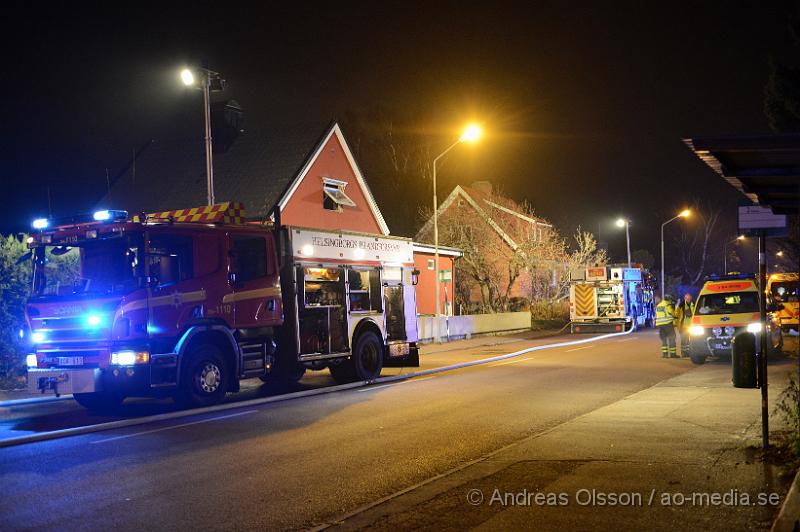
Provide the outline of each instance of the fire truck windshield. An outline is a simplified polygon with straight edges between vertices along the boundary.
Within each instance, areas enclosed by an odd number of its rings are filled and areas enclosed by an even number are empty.
[[[776,296],[780,298],[781,302],[798,302],[798,281],[783,281],[772,283],[771,288],[773,296]]]
[[[136,234],[127,234],[109,238],[85,240],[69,243],[69,245],[56,245],[40,246],[34,250],[33,296],[41,298],[64,297],[76,297],[96,295],[121,295],[131,292],[140,286],[142,277],[141,273],[142,237]]]

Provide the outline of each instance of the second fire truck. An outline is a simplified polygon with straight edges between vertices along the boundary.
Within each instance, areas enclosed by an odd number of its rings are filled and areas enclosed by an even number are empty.
[[[111,409],[128,397],[172,395],[187,405],[210,405],[220,402],[227,392],[238,391],[242,378],[260,378],[265,381],[297,381],[307,371],[328,368],[337,383],[376,379],[385,365],[418,365],[415,292],[416,276],[411,239],[291,227],[244,223],[242,204],[228,203],[213,206],[129,217],[125,211],[98,211],[92,217],[65,222],[37,220],[28,243],[33,270],[32,296],[26,306],[26,317],[34,350],[27,358],[29,390],[71,395],[87,409]]]
[[[654,320],[653,290],[650,277],[642,267],[612,266],[598,266],[571,272],[570,279],[569,296],[571,333],[604,331],[619,332],[632,327],[653,326]]]

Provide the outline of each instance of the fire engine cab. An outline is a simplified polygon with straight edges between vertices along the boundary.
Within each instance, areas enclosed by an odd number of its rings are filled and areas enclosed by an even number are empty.
[[[231,202],[207,207],[131,216],[126,211],[98,211],[92,217],[65,221],[36,220],[28,243],[33,270],[32,295],[26,305],[26,318],[35,351],[28,356],[28,389],[72,396],[89,409],[111,409],[128,397],[171,395],[185,405],[208,405],[220,402],[227,392],[237,392],[242,378],[260,378],[265,381],[298,381],[306,370],[329,369],[337,383],[376,379],[385,365],[418,365],[415,289],[416,277],[411,239],[281,226],[277,223],[245,222],[242,204]]]

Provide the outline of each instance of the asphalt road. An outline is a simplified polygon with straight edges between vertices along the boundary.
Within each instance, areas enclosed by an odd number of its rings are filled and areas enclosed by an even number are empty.
[[[657,335],[649,331],[587,344],[535,352],[512,359],[390,385],[384,385],[55,440],[0,450],[0,514],[9,529],[151,530],[156,529],[279,529],[312,527],[476,459],[506,445],[612,403],[664,380],[693,369],[689,360],[661,360]],[[543,341],[520,341],[432,355],[425,363],[442,365],[522,349]],[[45,425],[41,416],[65,417],[61,407],[76,415],[71,404],[56,404],[14,423],[39,430]],[[172,406],[136,403],[131,408],[154,409]]]

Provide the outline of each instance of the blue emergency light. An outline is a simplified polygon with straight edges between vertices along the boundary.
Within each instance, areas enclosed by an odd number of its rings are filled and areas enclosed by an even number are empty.
[[[114,221],[120,221],[128,219],[128,212],[124,210],[101,210],[94,212],[93,217],[95,221],[105,222]]]

